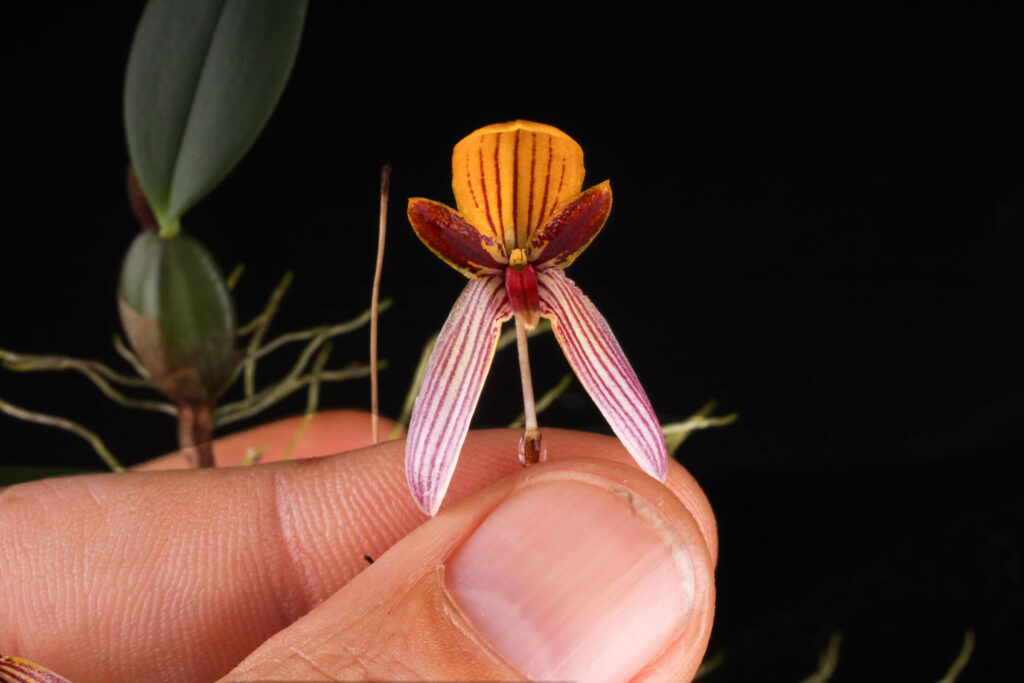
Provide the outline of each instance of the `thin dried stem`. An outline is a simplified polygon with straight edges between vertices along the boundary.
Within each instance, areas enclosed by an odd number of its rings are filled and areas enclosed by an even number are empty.
[[[95,451],[110,469],[115,472],[123,472],[125,469],[107,448],[103,442],[96,434],[84,427],[70,420],[37,412],[30,411],[13,405],[0,399],[0,411],[21,420],[58,428],[72,432],[90,444]]]
[[[277,311],[281,300],[293,280],[293,275],[292,271],[287,271],[271,294],[264,312],[251,323],[255,323],[255,328],[247,346],[247,351],[244,372],[244,390],[246,396],[252,396],[255,392],[255,378],[256,360],[252,355],[259,347],[273,318]]]
[[[379,391],[377,371],[378,317],[378,303],[385,245],[387,210],[387,206],[390,184],[391,168],[389,164],[385,164],[382,169],[381,176],[378,244],[371,301],[370,340],[371,393],[371,417],[372,439],[374,444],[379,443]]]
[[[573,376],[567,372],[559,381],[556,385],[542,396],[536,403],[536,413],[541,414],[560,396],[568,389],[572,382]],[[508,426],[512,428],[524,426],[525,414],[522,413]]]
[[[536,464],[543,459],[540,430],[537,422],[535,402],[530,369],[526,329],[518,316],[515,316],[515,327],[524,406],[524,433],[520,443],[519,452],[520,461],[525,465]]]

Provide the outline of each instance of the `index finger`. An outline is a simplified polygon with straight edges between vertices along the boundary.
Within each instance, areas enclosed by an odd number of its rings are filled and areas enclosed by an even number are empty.
[[[198,680],[224,674],[259,644],[341,588],[382,553],[425,520],[408,491],[404,471],[404,441],[394,441],[332,457],[242,468],[100,475],[53,480],[12,487],[0,496],[0,594],[10,597],[0,606],[0,650],[27,657],[76,680]],[[512,429],[470,433],[445,506],[520,468],[516,454],[520,433]],[[614,438],[548,429],[545,434],[550,458],[601,457],[629,464],[631,459]],[[694,511],[705,536],[714,540],[713,518],[698,487],[681,467],[673,466],[666,485]]]

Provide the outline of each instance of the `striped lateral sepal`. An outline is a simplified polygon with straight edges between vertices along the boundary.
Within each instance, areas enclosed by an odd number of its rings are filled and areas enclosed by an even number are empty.
[[[667,474],[667,451],[660,425],[643,388],[605,319],[588,298],[561,270],[550,269],[542,272],[539,278],[542,315],[551,319],[553,331],[577,377],[622,443],[645,472],[663,482]]]
[[[68,679],[42,666],[28,660],[11,655],[0,654],[0,683],[71,683]]]
[[[436,513],[447,489],[494,355],[502,323],[511,317],[511,308],[500,280],[495,278],[480,278],[469,282],[456,302],[434,346],[413,411],[407,440],[406,470],[412,493],[420,508],[431,515]]]

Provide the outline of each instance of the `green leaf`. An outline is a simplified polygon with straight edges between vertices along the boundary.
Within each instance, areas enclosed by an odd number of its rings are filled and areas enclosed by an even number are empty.
[[[167,239],[147,230],[140,233],[129,249],[122,270],[118,293],[121,318],[129,342],[159,388],[176,403],[202,404],[215,401],[227,387],[236,366],[236,323],[232,300],[214,259],[199,241],[184,232]]]
[[[125,85],[124,112],[129,155],[143,191],[166,234],[174,234],[177,219],[218,184],[242,158],[267,122],[283,90],[297,55],[308,0],[150,0],[138,24],[129,57]]]

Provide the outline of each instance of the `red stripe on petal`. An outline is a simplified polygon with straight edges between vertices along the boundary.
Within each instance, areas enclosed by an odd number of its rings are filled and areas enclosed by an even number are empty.
[[[413,411],[406,446],[406,472],[412,494],[420,508],[429,515],[436,514],[449,484],[495,351],[501,324],[513,315],[501,278],[489,276],[470,281],[458,298],[434,346]]]
[[[536,143],[537,137],[535,134],[531,134],[530,166],[529,177],[531,181],[529,185],[528,204],[526,216],[526,224],[531,227],[536,224],[533,217],[534,199],[534,193],[536,184],[535,180],[536,164]]]
[[[514,247],[520,248],[520,230],[526,231],[524,226],[520,225],[520,221],[518,208],[520,191],[519,182],[519,152],[520,130],[516,129],[514,133],[512,170],[512,219],[515,226],[513,230],[514,238]]]
[[[465,186],[468,190],[474,209],[479,208],[479,204],[472,186],[472,179],[469,170],[469,149],[466,150],[465,177]]]
[[[531,250],[530,260],[542,269],[551,267],[566,268],[585,249],[603,227],[611,210],[612,196],[609,182],[606,181],[589,189],[573,198],[552,218],[534,234],[530,244]]]
[[[25,659],[10,655],[0,655],[0,681],[15,683],[71,683],[68,679],[40,665]]]
[[[645,472],[663,482],[667,474],[667,452],[660,426],[645,392],[606,321],[586,296],[559,270],[546,270],[538,274],[540,303],[543,314],[552,320],[553,331],[581,383],[592,398],[622,443]]]
[[[544,214],[548,199],[551,180],[551,168],[553,157],[553,145],[551,137],[547,139],[548,144],[547,155],[547,160],[544,179],[543,181],[544,191],[543,197],[540,204],[540,208],[537,220],[539,224]]]
[[[480,128],[457,143],[452,157],[453,187],[457,206],[466,220],[485,230],[490,226],[496,238],[502,241],[506,251],[527,246],[533,233],[551,218],[553,211],[580,192],[584,176],[583,153],[579,145],[563,132],[553,127],[526,121],[515,121]]]
[[[641,409],[643,405],[638,405],[627,398],[635,391],[635,387],[630,387],[628,392],[623,392],[621,387],[616,385],[619,378],[613,375],[607,384],[595,384],[589,387],[589,392],[598,405],[605,405],[607,409],[606,416],[610,423],[617,420],[623,424],[627,434],[621,435],[622,440],[632,439],[638,441],[643,440],[643,433],[635,427],[628,417],[631,410]],[[595,363],[594,358],[602,354],[609,355],[607,347],[599,343],[592,327],[584,323],[576,325],[575,335],[563,334],[561,340],[563,349],[572,366],[580,373],[592,375],[602,375],[604,369],[600,363]],[[563,312],[563,318],[570,319],[580,311],[572,310],[569,315]],[[620,401],[628,401],[630,405],[623,405]]]
[[[499,272],[507,260],[502,244],[466,221],[457,211],[441,203],[421,198],[411,198],[408,207],[408,218],[416,234],[438,256],[468,277],[475,277],[485,274]]]
[[[500,238],[499,231],[491,214],[487,191],[487,178],[484,166],[483,150],[482,146],[478,148],[479,154],[479,168],[481,188],[481,192],[483,196],[485,213],[491,232],[496,238]],[[501,218],[499,210],[499,223]]]
[[[502,204],[502,180],[504,175],[500,158],[502,133],[496,133],[493,162],[494,166],[494,187],[496,198],[496,202],[497,222],[502,233],[506,248],[509,249],[509,233],[514,231],[514,218],[511,226],[506,219]]]
[[[558,199],[561,195],[566,173],[566,163],[564,159],[562,159],[560,174],[558,184],[551,207],[547,214],[553,213],[557,207],[557,203]]]

